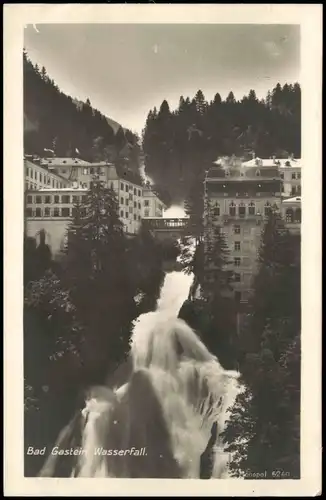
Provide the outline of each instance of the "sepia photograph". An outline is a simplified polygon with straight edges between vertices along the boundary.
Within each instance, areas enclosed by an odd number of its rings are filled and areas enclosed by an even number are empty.
[[[171,479],[226,480],[302,480],[302,221],[306,208],[302,178],[308,168],[309,152],[303,149],[302,30],[300,23],[214,22],[86,22],[49,22],[24,24],[21,51],[22,102],[22,226],[22,292],[23,478]]]

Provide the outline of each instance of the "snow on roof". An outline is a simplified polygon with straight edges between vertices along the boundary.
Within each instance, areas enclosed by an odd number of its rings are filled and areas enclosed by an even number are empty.
[[[85,192],[89,190],[89,188],[75,187],[55,188],[51,188],[43,187],[45,188],[40,188],[36,190],[31,190],[32,192],[37,194],[39,192],[65,192],[69,191],[72,192],[81,191]]]
[[[270,167],[278,165],[280,168],[293,167],[297,168],[301,168],[301,159],[289,158],[286,159],[282,158],[272,158],[264,159],[257,157],[241,164],[246,167]]]
[[[283,203],[285,204],[289,203],[290,204],[296,202],[301,202],[301,196],[297,196],[299,197],[294,197],[283,200],[282,204]]]
[[[44,159],[48,164],[56,166],[69,166],[74,165],[85,166],[92,166],[92,163],[86,161],[79,158],[73,158],[67,157],[61,158],[55,157],[52,157],[48,158],[44,158]]]

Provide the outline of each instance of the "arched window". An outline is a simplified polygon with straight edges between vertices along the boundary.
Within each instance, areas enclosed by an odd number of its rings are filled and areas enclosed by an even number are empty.
[[[242,201],[239,206],[239,217],[244,218],[246,214],[246,207],[244,203]]]
[[[292,223],[294,218],[293,210],[290,208],[286,210],[286,222],[288,223]]]
[[[301,223],[301,208],[297,208],[295,211],[294,216],[294,222],[299,223]]]
[[[236,214],[236,206],[234,202],[231,202],[229,206],[229,212],[230,216],[235,216]]]
[[[264,209],[265,218],[266,217],[267,217],[271,214],[272,210],[272,208],[269,202],[266,202]]]
[[[249,215],[255,215],[255,204],[254,202],[250,202],[249,205],[248,212],[249,210]]]

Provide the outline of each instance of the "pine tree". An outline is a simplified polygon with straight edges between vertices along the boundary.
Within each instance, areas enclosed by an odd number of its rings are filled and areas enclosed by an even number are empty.
[[[85,346],[87,358],[88,376],[93,377],[95,383],[102,383],[109,369],[113,369],[123,358],[128,349],[130,320],[134,318],[135,312],[135,306],[134,299],[135,291],[133,283],[128,272],[127,247],[127,241],[123,231],[123,227],[118,215],[118,203],[114,190],[105,187],[100,181],[94,181],[80,206],[76,208],[75,215],[68,232],[68,239],[67,258],[65,262],[65,278],[70,285],[72,296],[86,330],[86,337]]]
[[[202,115],[204,114],[207,108],[207,103],[204,96],[203,92],[200,90],[199,89],[195,96],[195,99],[196,109],[199,114]]]

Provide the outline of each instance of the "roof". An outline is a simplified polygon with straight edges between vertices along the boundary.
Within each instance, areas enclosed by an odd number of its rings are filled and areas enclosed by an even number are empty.
[[[54,166],[77,166],[75,165],[82,166],[93,166],[93,164],[87,161],[83,160],[79,158],[65,157],[61,158],[55,157],[51,157],[42,159],[48,163],[46,164],[50,164]]]
[[[82,187],[73,188],[75,187],[57,188],[48,188],[44,187],[36,190],[29,190],[30,192],[34,194],[38,194],[40,192],[44,193],[51,192],[69,192],[67,191],[73,192],[77,192],[79,191],[86,192],[90,189],[86,188],[80,188]]]
[[[301,196],[299,196],[297,197],[289,198],[282,201],[283,204],[300,203],[301,203]]]
[[[248,167],[273,167],[278,166],[278,168],[297,167],[301,168],[301,159],[289,158],[272,158],[264,159],[256,157],[244,163],[243,162],[243,166]]]
[[[50,170],[47,168],[48,164],[43,162],[42,163],[42,159],[38,159],[40,160],[40,163],[36,163],[30,159],[24,158],[24,163],[26,163],[32,167],[38,167],[40,168],[49,175],[51,175],[57,178],[61,181],[68,182],[68,179],[67,179],[56,172],[54,172]]]
[[[238,181],[243,180],[256,180],[273,179],[277,180],[280,179],[279,169],[278,169],[277,165],[266,167],[262,169],[260,166],[255,166],[255,168],[245,165],[246,166],[242,166],[230,167],[231,168],[216,167],[212,167],[207,173],[206,180],[211,181],[215,179],[222,179],[226,181],[230,180],[234,180]]]

